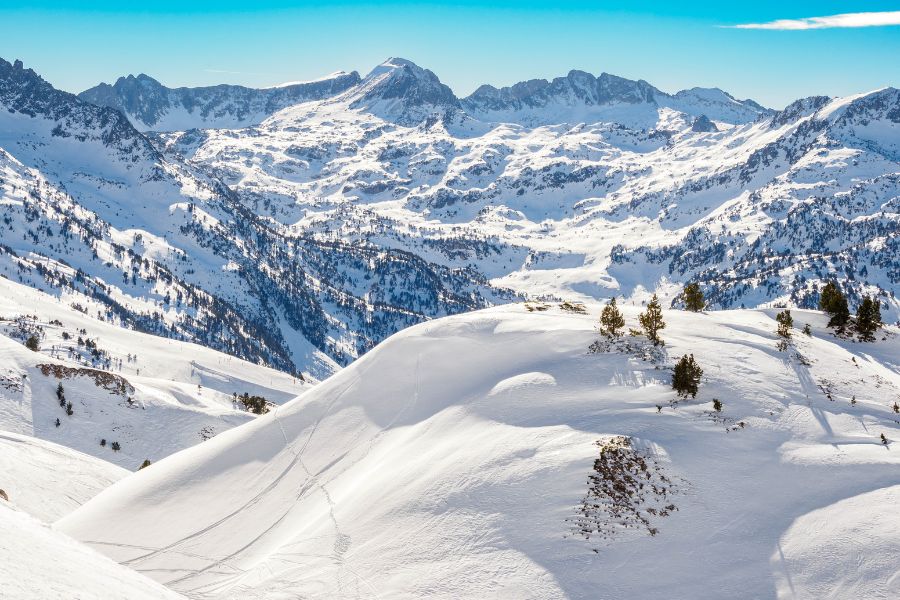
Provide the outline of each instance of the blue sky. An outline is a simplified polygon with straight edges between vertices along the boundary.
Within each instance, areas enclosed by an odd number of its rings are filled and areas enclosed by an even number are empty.
[[[815,94],[842,95],[900,83],[900,26],[830,27],[803,29],[738,29],[725,26],[863,12],[900,11],[900,2],[790,2],[765,0],[739,3],[650,1],[606,2],[602,0],[543,2],[524,0],[378,3],[357,1],[317,2],[271,0],[199,2],[147,1],[138,8],[122,7],[128,0],[88,2],[52,0],[0,1],[0,58],[19,58],[59,88],[75,92],[125,74],[144,72],[171,86],[234,83],[257,86],[314,78],[336,70],[358,70],[363,74],[389,56],[402,56],[432,70],[459,95],[470,94],[481,82],[504,86],[528,78],[559,76],[574,68],[644,79],[667,91],[696,86],[715,86],[778,108],[794,99]]]

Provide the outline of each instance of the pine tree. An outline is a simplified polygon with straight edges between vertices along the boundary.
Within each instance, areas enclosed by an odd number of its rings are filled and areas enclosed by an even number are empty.
[[[666,325],[662,317],[661,307],[656,294],[654,294],[647,306],[647,310],[639,315],[639,321],[647,336],[655,345],[659,345],[663,343],[658,334],[659,330],[664,329]]]
[[[149,459],[145,459],[140,466],[138,470],[144,469],[152,464],[150,460]]]
[[[684,305],[686,310],[694,312],[698,312],[703,310],[705,306],[705,302],[703,293],[698,284],[694,282],[692,282],[685,287],[683,293]]]
[[[830,318],[828,325],[830,327],[842,327],[846,325],[850,317],[849,309],[846,297],[840,290],[835,282],[828,282],[821,292],[819,302],[819,309],[828,314]]]
[[[692,354],[690,355],[684,355],[678,362],[675,367],[672,380],[672,386],[680,397],[686,398],[687,396],[696,397],[700,381],[703,374],[703,370],[696,362]]]
[[[783,338],[788,339],[791,337],[791,329],[793,326],[793,319],[789,310],[784,310],[775,317],[778,324],[777,330],[777,334]]]
[[[881,319],[880,302],[871,298],[866,294],[858,307],[856,321],[856,329],[865,341],[873,341],[875,332],[882,324]]]
[[[620,335],[619,330],[623,328],[625,324],[624,317],[617,307],[615,296],[610,301],[604,308],[602,312],[600,321],[601,325],[601,332],[609,337],[616,337]]]
[[[55,425],[57,428],[60,427],[61,423],[59,418],[56,418]]]
[[[36,335],[32,335],[26,339],[25,345],[28,349],[35,352],[39,351],[39,341]]]

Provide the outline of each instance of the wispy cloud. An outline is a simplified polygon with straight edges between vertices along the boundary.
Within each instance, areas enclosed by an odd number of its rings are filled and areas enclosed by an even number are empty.
[[[835,28],[855,28],[900,25],[900,11],[888,11],[884,12],[871,12],[849,13],[827,16],[792,19],[784,19],[760,23],[752,23],[724,26],[728,28],[774,30],[805,30]]]

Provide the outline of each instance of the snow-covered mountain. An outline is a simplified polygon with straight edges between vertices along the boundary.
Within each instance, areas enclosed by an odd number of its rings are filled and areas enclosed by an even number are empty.
[[[394,76],[403,81],[403,93],[387,101],[359,102],[364,90],[354,88],[333,98],[284,109],[253,129],[161,135],[158,147],[221,180],[255,211],[318,239],[358,240],[396,248],[448,266],[475,268],[495,285],[526,294],[590,299],[618,294],[640,300],[657,290],[671,301],[686,281],[699,280],[716,308],[784,303],[813,308],[823,281],[839,278],[854,304],[865,293],[880,297],[889,320],[897,318],[898,187],[898,91],[890,88],[843,99],[809,98],[774,114],[746,102],[737,104],[721,93],[695,89],[668,97],[669,107],[643,100],[660,97],[646,84],[580,75],[557,89],[596,89],[593,99],[618,97],[614,106],[642,113],[645,125],[637,129],[615,121],[536,126],[478,121],[464,100],[459,108],[427,72],[393,58],[366,79],[365,91]],[[727,100],[745,112],[715,112],[709,106]]]
[[[642,80],[634,81],[606,73],[596,77],[587,72],[572,70],[567,75],[549,81],[541,79],[530,80],[499,89],[489,85],[483,85],[461,102],[468,113],[482,120],[497,122],[512,122],[530,126],[606,122],[614,122],[633,128],[655,128],[659,119],[658,109],[670,108],[695,117],[704,116],[713,120],[734,124],[748,123],[774,112],[751,100],[740,101],[720,89],[691,88],[670,96]]]
[[[305,232],[274,220],[267,212],[275,197],[235,192],[205,168],[187,163],[177,155],[165,156],[116,109],[98,107],[54,88],[20,63],[0,63],[0,182],[3,229],[16,235],[4,235],[0,249],[0,274],[54,294],[75,293],[83,304],[94,301],[103,318],[142,331],[200,343],[250,360],[322,379],[391,333],[427,318],[480,307],[515,296],[507,291],[493,289],[477,270],[432,263],[416,255],[371,243],[351,244],[339,239],[310,238]]]
[[[79,94],[79,98],[96,105],[118,109],[141,131],[171,131],[198,128],[237,128],[256,124],[280,109],[311,100],[318,100],[338,94],[361,82],[357,72],[337,72],[317,80],[304,82],[293,82],[272,88],[256,89],[233,85],[222,85],[194,88],[169,88],[147,75],[121,77],[112,85],[102,83]]]
[[[550,82],[529,82],[493,92],[486,88],[461,101],[431,71],[394,57],[354,83],[352,74],[327,80],[346,82],[277,111],[251,127],[141,133],[119,112],[56,90],[20,64],[0,63],[0,183],[5,231],[0,250],[0,273],[51,293],[77,293],[84,302],[98,302],[104,318],[143,331],[196,342],[281,369],[324,378],[394,332],[427,319],[531,296],[570,297],[585,300],[621,295],[640,302],[655,290],[671,303],[685,281],[699,281],[715,309],[776,303],[813,307],[824,280],[839,278],[854,305],[866,292],[880,297],[887,320],[897,319],[898,186],[898,91],[891,88],[844,99],[808,98],[775,113],[717,90],[693,89],[669,95],[644,82],[577,72]],[[235,106],[224,89],[215,106]]]
[[[157,463],[111,486],[57,523],[57,528],[121,563],[193,598],[347,597],[432,598],[890,598],[900,593],[893,560],[900,550],[900,523],[895,514],[900,488],[898,415],[891,405],[900,398],[900,329],[888,326],[872,344],[835,337],[820,312],[794,311],[793,340],[780,350],[773,311],[665,312],[664,346],[654,346],[641,334],[610,340],[595,332],[600,307],[534,303],[504,306],[421,324],[395,335],[339,373],[274,412]],[[679,400],[670,385],[673,363],[690,353],[704,370],[697,397]],[[623,306],[626,327],[637,328],[639,307]]]

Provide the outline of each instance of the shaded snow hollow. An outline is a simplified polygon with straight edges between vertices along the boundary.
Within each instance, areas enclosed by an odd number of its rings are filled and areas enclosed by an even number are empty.
[[[883,560],[900,552],[897,519],[887,508],[900,484],[896,444],[882,445],[878,434],[900,441],[900,426],[890,404],[900,397],[900,347],[893,327],[886,340],[866,345],[833,338],[819,313],[794,311],[796,331],[790,350],[776,349],[774,311],[724,311],[702,315],[666,310],[665,348],[655,352],[639,336],[590,354],[601,306],[589,305],[585,315],[566,312],[555,305],[531,313],[522,305],[510,305],[428,322],[396,334],[352,365],[272,413],[163,460],[115,484],[57,523],[58,528],[123,564],[194,598],[382,597],[677,598],[814,598],[839,590],[840,597],[889,598],[900,594],[895,568]],[[617,515],[601,504],[593,515],[614,534],[608,539],[576,535],[571,521],[587,492],[597,445],[626,435],[635,454],[673,483],[669,516],[644,514],[658,533],[652,537],[646,529],[617,527]],[[669,371],[677,358],[691,352],[705,371],[698,398],[674,404]],[[625,306],[627,327],[637,327],[638,307]],[[719,415],[711,411],[714,397],[725,405]],[[805,322],[813,326],[812,338],[799,333]]]

